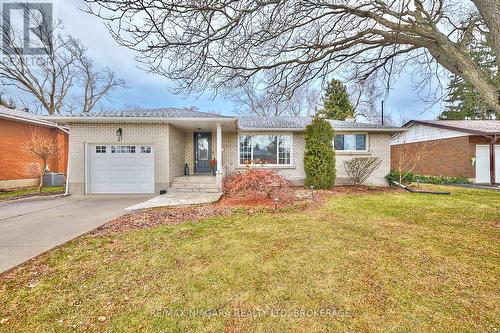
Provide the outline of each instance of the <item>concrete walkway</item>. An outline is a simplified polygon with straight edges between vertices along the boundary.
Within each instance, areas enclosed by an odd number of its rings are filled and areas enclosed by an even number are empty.
[[[151,198],[151,195],[147,196],[90,196],[80,197],[74,196],[58,198],[26,200],[0,203],[0,273],[46,251],[89,231],[124,213],[124,208]]]
[[[125,209],[128,211],[131,211],[145,209],[163,207],[175,207],[191,205],[196,205],[213,203],[218,201],[222,195],[221,193],[213,193],[191,192],[170,192],[163,195],[157,196],[145,202],[134,205]]]

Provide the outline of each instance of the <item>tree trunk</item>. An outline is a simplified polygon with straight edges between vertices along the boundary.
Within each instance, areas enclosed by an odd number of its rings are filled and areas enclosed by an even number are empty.
[[[467,54],[455,44],[451,42],[445,37],[437,40],[435,45],[429,48],[429,51],[436,61],[451,72],[463,78],[467,81],[470,82],[480,95],[489,105],[495,109],[497,115],[500,115],[500,87],[496,87],[494,83],[479,67],[468,54]]]
[[[38,190],[41,194],[43,188],[44,182],[44,177],[46,173],[47,163],[45,162],[42,163],[43,167],[43,168],[40,175],[40,180]]]
[[[499,68],[500,68],[500,0],[472,0],[478,9],[481,15],[485,21],[488,27],[493,38],[494,46],[494,50],[496,54],[496,61]]]

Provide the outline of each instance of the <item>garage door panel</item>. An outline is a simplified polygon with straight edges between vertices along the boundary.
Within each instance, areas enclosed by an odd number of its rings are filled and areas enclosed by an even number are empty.
[[[475,183],[490,183],[490,149],[489,145],[476,145],[476,176]],[[500,177],[500,145],[495,145],[495,174],[497,181]]]
[[[141,146],[126,145],[122,146],[118,145],[109,145],[99,144],[90,146],[90,153],[89,168],[90,172],[89,177],[90,184],[89,188],[91,193],[108,193],[112,194],[127,193],[154,193],[154,157],[152,149],[150,149],[151,153],[140,153]],[[106,147],[106,152],[102,153],[103,147]],[[100,146],[97,150],[96,146]],[[100,153],[95,152],[100,150]]]

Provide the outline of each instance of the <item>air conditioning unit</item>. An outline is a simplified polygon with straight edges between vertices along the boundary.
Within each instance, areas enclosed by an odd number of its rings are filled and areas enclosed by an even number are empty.
[[[46,186],[61,186],[65,185],[64,173],[57,173],[47,172],[44,176],[43,182],[45,187]]]

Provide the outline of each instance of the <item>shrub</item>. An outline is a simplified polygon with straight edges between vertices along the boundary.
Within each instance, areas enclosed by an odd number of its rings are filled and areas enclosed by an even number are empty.
[[[379,167],[382,162],[380,158],[374,157],[361,157],[357,158],[354,158],[348,161],[344,161],[344,168],[354,184],[356,186],[360,185],[367,180],[370,175]]]
[[[325,189],[333,186],[335,179],[335,153],[333,149],[332,143],[334,136],[334,132],[329,122],[319,117],[315,117],[310,125],[306,126],[305,137],[304,166],[306,175],[305,186],[313,186],[318,189]]]
[[[412,183],[442,184],[446,185],[447,184],[467,184],[471,183],[466,177],[460,176],[455,177],[439,176],[417,175],[418,174],[408,173],[403,179],[403,183],[407,184]],[[391,171],[386,177],[386,178],[392,186],[392,181],[399,182],[399,177],[400,177],[399,173],[395,171]]]
[[[264,194],[268,199],[278,195],[279,191],[283,195],[289,190],[291,185],[290,182],[277,172],[273,170],[257,169],[247,167],[246,171],[227,176],[224,182],[224,192],[229,196],[234,196],[254,194],[260,195]]]

